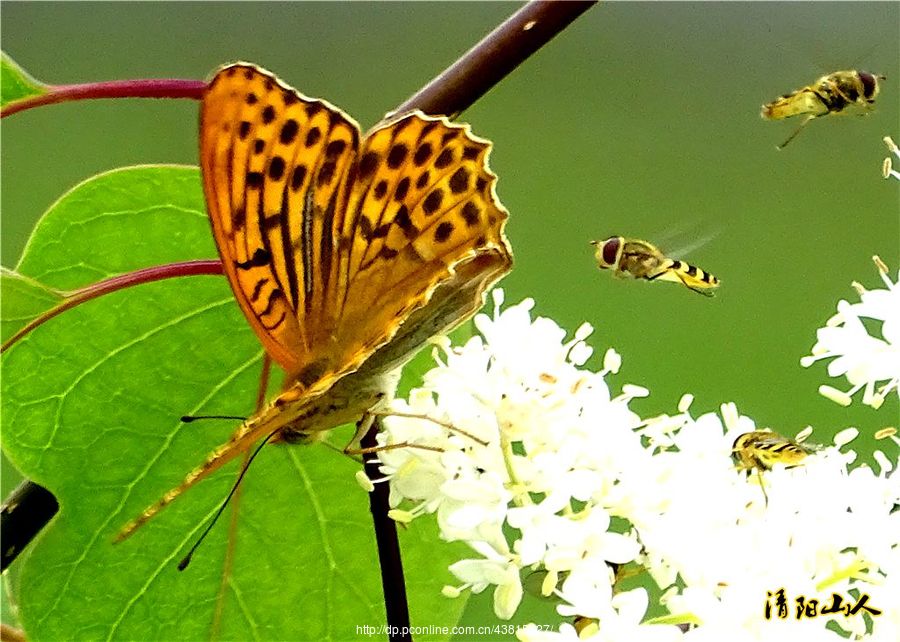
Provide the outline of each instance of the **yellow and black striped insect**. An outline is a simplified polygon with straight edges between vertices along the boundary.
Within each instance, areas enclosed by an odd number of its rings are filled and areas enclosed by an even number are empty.
[[[741,434],[735,439],[732,449],[732,455],[737,462],[740,469],[748,471],[755,470],[759,479],[760,486],[767,504],[768,499],[762,477],[762,472],[770,470],[778,464],[786,468],[798,466],[814,451],[796,441],[782,436],[769,430],[761,430]]]
[[[604,240],[590,242],[596,247],[595,256],[599,269],[613,269],[618,277],[628,274],[637,279],[668,281],[679,283],[696,292],[705,296],[713,296],[720,282],[715,276],[701,269],[682,261],[669,258],[655,246],[646,241],[616,236]]]
[[[746,470],[755,469],[763,471],[771,470],[773,466],[778,464],[788,467],[800,465],[807,456],[812,453],[811,449],[795,441],[768,430],[763,430],[745,433],[737,437],[733,445],[732,453],[741,468]]]
[[[830,114],[847,113],[851,111],[870,110],[880,90],[879,81],[886,77],[864,71],[849,70],[836,72],[823,76],[812,84],[782,96],[762,106],[761,115],[765,119],[778,120],[798,115],[807,116],[796,130],[777,149],[782,149],[796,137],[799,133],[812,119]]]

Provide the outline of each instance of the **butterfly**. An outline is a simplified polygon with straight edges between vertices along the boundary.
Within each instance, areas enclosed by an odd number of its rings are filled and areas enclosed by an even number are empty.
[[[121,530],[116,540],[124,539],[190,487],[265,438],[291,443],[315,442],[332,428],[358,420],[394,390],[400,369],[430,337],[444,333],[471,317],[483,304],[487,289],[512,269],[512,252],[503,231],[508,215],[495,193],[496,177],[487,166],[491,143],[472,134],[468,126],[416,112],[391,117],[363,136],[355,120],[328,102],[304,96],[269,72],[246,62],[220,67],[208,84],[200,105],[200,165],[208,213],[225,274],[243,313],[270,357],[287,372],[282,392],[263,410],[240,425],[233,435],[178,485]]]

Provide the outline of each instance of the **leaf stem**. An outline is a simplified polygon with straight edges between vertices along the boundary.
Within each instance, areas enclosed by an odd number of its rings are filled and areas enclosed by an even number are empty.
[[[106,279],[77,290],[61,293],[64,299],[62,302],[33,319],[14,334],[0,346],[1,354],[36,328],[58,315],[81,304],[98,297],[133,286],[171,278],[202,275],[223,275],[221,260],[215,259],[181,262],[141,269]]]
[[[107,81],[79,84],[57,85],[47,85],[45,93],[10,102],[0,112],[0,117],[5,117],[29,109],[45,105],[78,100],[137,97],[138,98],[189,98],[199,100],[206,85],[205,81],[186,79],[132,79],[134,80]]]

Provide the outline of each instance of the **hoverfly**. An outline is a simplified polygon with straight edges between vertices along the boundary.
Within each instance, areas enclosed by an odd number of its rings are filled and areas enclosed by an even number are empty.
[[[616,276],[622,276],[627,273],[633,277],[650,281],[659,280],[681,283],[690,289],[705,296],[713,296],[715,288],[719,287],[719,280],[710,273],[682,261],[669,258],[655,246],[646,241],[617,236],[590,243],[596,247],[595,256],[599,269],[614,269]]]
[[[756,470],[760,485],[767,503],[768,499],[762,479],[762,472],[770,470],[776,465],[781,465],[787,468],[798,466],[802,464],[804,459],[814,451],[794,440],[782,436],[769,430],[761,430],[741,434],[733,441],[732,454],[741,470]]]
[[[830,114],[840,113],[849,108],[870,109],[880,89],[878,80],[885,80],[885,76],[862,71],[851,70],[836,72],[823,76],[812,84],[778,98],[762,106],[761,115],[765,119],[778,120],[798,115],[807,115],[802,123],[777,149],[782,149],[795,138],[808,122],[815,118]]]
[[[755,468],[762,471],[771,470],[774,465],[780,464],[786,467],[793,467],[801,464],[806,457],[813,451],[794,440],[787,438],[768,430],[762,430],[745,433],[737,437],[733,445],[732,453],[742,469],[747,470]]]

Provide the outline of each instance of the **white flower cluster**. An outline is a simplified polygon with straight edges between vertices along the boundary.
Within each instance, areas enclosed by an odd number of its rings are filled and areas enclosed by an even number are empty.
[[[859,636],[872,629],[873,618],[863,612],[796,619],[796,596],[824,601],[836,592],[851,604],[862,593],[869,593],[869,606],[881,611],[870,639],[900,640],[900,601],[896,600],[900,553],[900,513],[890,514],[900,499],[900,489],[887,475],[899,463],[881,454],[879,473],[863,465],[849,473],[847,466],[855,455],[832,446],[810,455],[803,466],[750,475],[736,469],[731,457],[735,438],[756,428],[729,403],[718,414],[689,415],[690,398],[683,399],[678,414],[643,420],[628,407],[631,399],[648,394],[645,389],[626,385],[618,396],[611,395],[605,376],[617,372],[622,359],[610,349],[599,373],[583,367],[593,351],[584,342],[593,329],[584,324],[568,342],[565,331],[549,318],[531,318],[532,300],[501,310],[502,294],[496,290],[494,318],[479,314],[474,321],[481,335],[456,348],[444,344],[438,365],[425,376],[424,386],[391,407],[403,416],[386,417],[380,445],[410,444],[378,453],[384,478],[391,486],[392,517],[403,522],[435,513],[444,540],[464,540],[476,554],[449,567],[460,584],[443,589],[448,597],[493,587],[496,616],[510,619],[523,597],[522,578],[543,578],[540,593],[558,603],[557,611],[580,625],[563,624],[559,631],[519,629],[520,640],[668,641],[673,640],[845,639],[825,627],[831,621]],[[631,569],[649,573],[651,589],[620,590],[616,582]],[[651,596],[664,607],[660,617],[647,618]],[[783,589],[788,612],[782,620],[777,590]],[[768,604],[772,619],[763,617]]]
[[[882,173],[884,178],[887,179],[892,177],[900,181],[900,173],[892,167],[892,160],[889,155],[883,160]],[[900,150],[891,137],[887,136],[882,139],[889,151],[900,160]]]
[[[897,395],[900,378],[900,287],[890,279],[887,266],[875,255],[874,260],[886,288],[868,290],[858,283],[852,283],[861,298],[859,303],[851,304],[844,300],[837,302],[837,313],[826,322],[826,326],[817,331],[817,341],[812,350],[812,354],[801,359],[801,365],[807,367],[819,359],[835,358],[828,365],[828,374],[833,377],[845,376],[852,387],[846,392],[824,384],[818,389],[822,395],[844,406],[850,405],[854,394],[863,389],[863,403],[878,409],[892,390]],[[866,326],[865,319],[881,322],[881,337],[871,335]],[[876,389],[878,382],[884,383]]]

